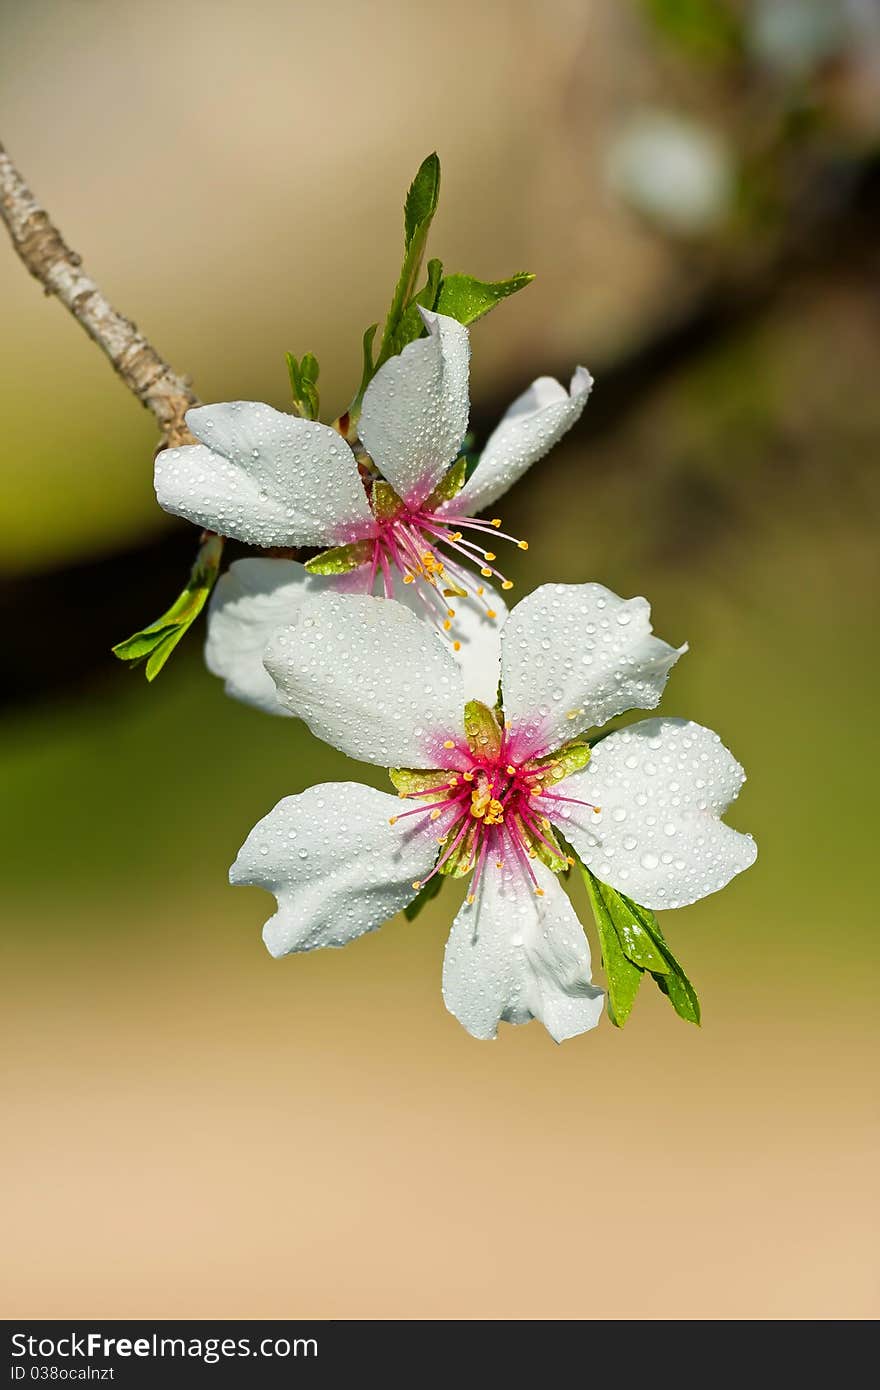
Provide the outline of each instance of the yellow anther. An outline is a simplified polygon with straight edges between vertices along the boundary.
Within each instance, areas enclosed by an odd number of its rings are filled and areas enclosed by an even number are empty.
[[[507,580],[503,580],[501,586],[503,590],[511,590],[514,586],[513,581]]]
[[[492,518],[490,524],[494,527],[499,527],[502,523],[502,518]]]
[[[485,591],[483,586],[478,586],[476,592],[478,596],[482,597]]]
[[[496,868],[501,869],[503,866],[503,860],[498,860],[500,861],[496,861]]]
[[[452,788],[457,787],[458,783],[458,779],[456,777],[452,777],[450,781],[450,787]]]
[[[459,542],[462,538],[462,533],[459,531],[457,531],[452,533],[450,539],[454,542]]]
[[[455,617],[455,610],[448,608],[447,613],[448,617],[452,619]]]
[[[441,812],[439,809],[436,809],[430,813],[430,818],[433,822],[440,818]]]
[[[544,789],[540,786],[533,786],[530,790],[530,794],[533,796],[540,796]]]
[[[420,890],[422,885],[419,880],[412,881],[412,886],[416,891]]]
[[[397,815],[389,818],[389,825],[395,825],[398,819]]]
[[[469,894],[466,899],[467,903],[471,906],[475,901],[475,894]]]
[[[453,740],[447,740],[443,742],[443,747],[447,749],[451,749],[455,746]]]
[[[446,619],[443,623],[443,627],[446,632],[451,631],[452,624],[450,620]]]
[[[497,616],[496,610],[489,608],[491,609],[487,609],[487,616],[490,620],[494,620]]]
[[[461,647],[461,642],[457,640],[453,642],[453,648],[455,652],[460,651]]]
[[[507,774],[512,776],[515,775],[516,770],[513,765],[508,764],[506,768]]]
[[[414,577],[411,573],[404,574],[404,584],[412,584],[414,581]]]
[[[575,863],[575,859],[570,856],[566,856],[566,863],[571,867],[573,867]]]
[[[467,782],[472,782],[474,778],[473,772],[465,771],[462,775],[464,780]]]
[[[517,542],[518,546],[521,550],[526,551],[529,549],[529,543],[526,541],[520,540],[522,541]]]
[[[488,561],[493,561],[497,558],[495,553],[487,551],[484,554],[484,558]]]
[[[536,896],[544,896],[544,890],[538,886],[535,890]]]
[[[480,571],[483,577],[490,577],[492,573],[491,569],[486,567],[482,567]]]
[[[566,719],[570,721],[575,719],[580,716],[583,712],[583,708],[570,710],[566,714]]]
[[[601,806],[595,805],[593,808],[594,814],[600,814],[602,809]]]

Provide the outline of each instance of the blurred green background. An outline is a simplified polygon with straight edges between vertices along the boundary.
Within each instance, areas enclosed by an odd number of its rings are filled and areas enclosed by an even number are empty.
[[[286,406],[285,349],[320,356],[326,419],[344,406],[357,378],[360,332],[382,312],[398,268],[402,192],[423,155],[438,147],[445,179],[431,247],[450,267],[491,278],[528,267],[537,283],[472,330],[474,420],[480,434],[533,376],[586,362],[598,380],[580,428],[503,503],[505,522],[532,545],[517,584],[595,579],[652,601],[657,632],[692,649],[673,674],[663,708],[716,727],[750,774],[730,821],[758,837],[759,863],[722,894],[661,920],[702,995],[704,1028],[688,1027],[646,986],[626,1029],[601,1028],[558,1049],[537,1024],[476,1044],[444,1010],[438,982],[453,889],[409,926],[401,919],[343,951],[271,961],[258,938],[270,899],[226,887],[225,872],[252,823],[286,793],[363,772],[289,722],[274,721],[225,699],[191,636],[153,687],[111,661],[109,645],[163,610],[185,574],[195,535],[156,508],[150,478],[156,431],[66,313],[39,293],[0,238],[4,674],[0,731],[5,965],[4,1311],[7,1317],[866,1318],[875,1314],[874,1056],[876,694],[880,667],[871,633],[877,579],[880,23],[873,3],[577,2],[303,4],[34,2],[0,5],[4,142],[103,288],[207,400],[251,397]]]

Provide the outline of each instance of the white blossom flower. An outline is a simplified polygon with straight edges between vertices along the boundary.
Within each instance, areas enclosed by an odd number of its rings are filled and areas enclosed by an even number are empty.
[[[299,611],[298,621],[275,634],[265,659],[284,704],[319,737],[355,758],[388,767],[399,797],[354,783],[325,784],[282,800],[252,831],[231,869],[231,882],[269,888],[279,905],[262,934],[272,955],[341,945],[375,928],[406,905],[437,874],[472,875],[466,901],[455,919],[445,955],[443,986],[447,1007],[478,1039],[495,1037],[499,1020],[521,1023],[538,1017],[557,1042],[596,1026],[603,994],[591,981],[589,949],[577,916],[557,877],[570,863],[558,830],[597,877],[650,908],[678,908],[719,889],[755,860],[755,842],[719,820],[744,781],[743,771],[713,732],[681,719],[652,718],[606,736],[591,750],[585,732],[630,708],[653,709],[680,652],[652,635],[647,601],[622,599],[598,584],[544,586],[515,606],[503,628],[493,676],[501,681],[503,714],[466,696],[462,673],[446,648],[405,607],[364,596],[330,596]]]
[[[465,327],[448,316],[421,311],[428,332],[380,367],[365,393],[359,423],[359,442],[354,451],[334,428],[249,401],[194,408],[187,413],[187,424],[201,444],[162,451],[155,464],[155,486],[160,505],[198,525],[263,548],[321,546],[329,549],[308,567],[323,577],[314,580],[294,561],[247,560],[236,562],[218,586],[210,609],[207,657],[211,670],[225,679],[230,693],[278,714],[280,708],[259,660],[273,629],[292,618],[298,602],[326,586],[411,601],[458,649],[470,647],[505,610],[487,581],[512,587],[497,566],[493,545],[499,539],[516,540],[500,532],[500,518],[474,520],[474,514],[496,501],[537,460],[544,456],[579,418],[593,383],[588,371],[579,366],[568,390],[552,378],[541,377],[513,403],[491,436],[470,478],[459,452],[468,426],[469,334]]]

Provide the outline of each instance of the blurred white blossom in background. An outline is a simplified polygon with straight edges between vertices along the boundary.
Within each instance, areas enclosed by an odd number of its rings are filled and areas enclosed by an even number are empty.
[[[613,191],[637,211],[673,235],[699,235],[715,229],[728,216],[734,188],[734,164],[726,140],[705,125],[674,112],[645,107],[635,114],[611,141],[606,152],[606,180]]]

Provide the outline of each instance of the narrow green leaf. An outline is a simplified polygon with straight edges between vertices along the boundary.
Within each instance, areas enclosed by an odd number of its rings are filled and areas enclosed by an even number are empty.
[[[460,274],[447,275],[443,280],[435,304],[436,310],[467,325],[482,317],[504,299],[524,288],[535,278],[533,274],[520,272],[506,280],[495,282],[483,282],[471,276]]]
[[[609,1018],[616,1027],[622,1028],[630,1014],[641,982],[643,972],[625,954],[601,890],[602,886],[582,863],[578,861],[589,898],[599,938],[602,959],[608,985],[608,1008]]]
[[[338,547],[328,549],[306,562],[305,568],[309,573],[323,575],[344,573],[350,571],[371,560],[375,544],[370,540],[362,540]]]
[[[223,538],[209,533],[203,540],[186,587],[166,612],[153,623],[111,648],[116,658],[134,665],[146,659],[145,675],[148,681],[155,679],[178,643],[201,612],[217,578],[223,546]]]
[[[414,899],[403,909],[406,919],[411,922],[415,920],[426,905],[440,893],[444,883],[444,879],[439,873],[427,880]]]
[[[392,336],[389,356],[397,355],[411,342],[423,336],[426,331],[419,309],[433,309],[439,292],[442,273],[442,262],[433,258],[428,265],[427,280],[422,289],[413,298],[403,313]]]
[[[638,908],[638,912],[642,914],[650,931],[661,950],[667,963],[667,971],[661,974],[652,973],[656,983],[663,993],[666,994],[677,1014],[684,1019],[699,1026],[701,1022],[701,1008],[696,991],[665,939],[656,917],[646,909]]]
[[[438,203],[441,174],[439,156],[434,152],[423,161],[407,193],[404,212],[405,228],[405,245],[408,249],[421,224],[433,217]]]
[[[319,414],[320,400],[317,385],[320,369],[314,354],[307,352],[299,363],[291,353],[287,353],[286,358],[294,406],[299,415],[308,419],[317,419]]]
[[[385,324],[375,369],[379,367],[401,348],[397,345],[397,336],[401,320],[413,300],[417,278],[421,267],[431,223],[437,206],[440,182],[440,169],[439,160],[435,153],[423,162],[408,192],[405,208],[405,252],[401,271]]]

